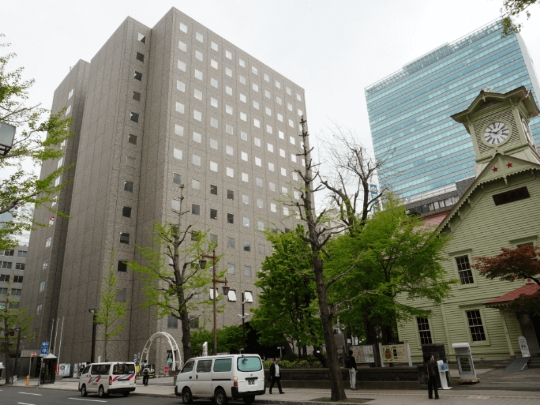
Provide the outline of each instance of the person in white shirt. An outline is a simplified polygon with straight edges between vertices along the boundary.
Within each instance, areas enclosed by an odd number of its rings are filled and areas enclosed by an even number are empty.
[[[273,363],[270,368],[271,384],[269,390],[269,394],[272,394],[272,389],[274,385],[274,383],[277,383],[278,389],[280,394],[284,394],[281,384],[280,379],[281,377],[280,372],[280,368],[278,364],[279,362],[279,358],[275,358]]]

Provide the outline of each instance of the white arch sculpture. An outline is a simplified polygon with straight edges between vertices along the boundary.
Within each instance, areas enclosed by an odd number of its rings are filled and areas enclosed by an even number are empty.
[[[180,370],[182,366],[181,359],[181,354],[178,345],[172,335],[166,332],[156,332],[147,341],[141,354],[141,361],[148,361],[148,354],[152,344],[155,339],[159,337],[164,337],[167,341],[171,349],[172,353],[172,357],[174,368],[172,371],[176,369]],[[176,357],[176,353],[178,354]]]

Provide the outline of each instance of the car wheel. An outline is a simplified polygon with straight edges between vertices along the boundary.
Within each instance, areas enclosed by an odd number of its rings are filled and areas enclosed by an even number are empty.
[[[253,404],[254,400],[255,400],[255,396],[253,395],[249,396],[247,396],[243,398],[243,400],[246,405],[250,405]]]
[[[131,392],[127,391],[122,393],[124,397],[127,397],[131,394],[129,393]]]
[[[107,394],[106,394],[103,386],[101,385],[98,390],[98,396],[101,398],[103,398],[107,396]]]
[[[182,400],[184,404],[191,404],[193,401],[192,394],[189,388],[184,388],[184,390],[182,392]]]
[[[227,397],[224,390],[220,388],[217,388],[214,395],[214,401],[215,405],[226,405],[227,403]]]
[[[86,397],[88,395],[85,384],[84,383],[81,387],[80,392],[82,397]]]

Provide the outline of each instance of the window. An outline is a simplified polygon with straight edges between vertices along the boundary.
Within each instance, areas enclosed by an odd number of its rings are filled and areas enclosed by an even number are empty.
[[[186,72],[186,64],[182,61],[178,60],[178,64],[177,65],[178,69],[184,72]]]
[[[282,105],[282,100],[281,98],[276,96],[276,103],[280,105]]]
[[[126,166],[133,168],[137,167],[136,166],[136,159],[132,157],[126,156]]]
[[[204,43],[204,38],[202,34],[198,32],[196,32],[196,40],[197,40],[202,43],[203,41]]]
[[[244,251],[249,252],[250,252],[250,242],[246,242],[248,241],[244,242]]]
[[[9,309],[19,309],[19,305],[21,305],[17,302],[10,302],[9,305]]]
[[[183,156],[183,151],[181,149],[175,148],[174,147],[173,155],[175,159],[182,160]]]
[[[137,101],[140,101],[141,99],[141,93],[134,91],[133,90],[132,97],[133,99]]]
[[[256,185],[259,187],[263,187],[263,183],[262,179],[257,177],[256,180]]]
[[[254,100],[253,101],[253,107],[258,110],[260,109],[260,105],[258,101]]]
[[[262,127],[261,126],[260,120],[254,118],[253,123],[254,126],[258,128]]]
[[[192,180],[192,188],[196,190],[200,190],[200,181],[193,179]]]
[[[144,62],[144,55],[141,53],[137,52],[136,55],[136,59],[142,62]]]
[[[227,240],[227,247],[230,248],[234,249],[235,247],[235,239],[231,237],[228,237]]]
[[[242,194],[242,203],[245,204],[249,204],[249,196],[244,194]]]
[[[270,203],[270,208],[272,212],[277,212],[277,207],[275,203]]]
[[[290,88],[288,87],[286,87],[286,92],[288,95],[292,95],[292,92]]]
[[[73,89],[69,92],[68,96],[68,100],[72,97],[74,93],[74,89]]]
[[[125,244],[129,244],[129,240],[130,236],[129,233],[120,233],[120,243]]]
[[[199,328],[199,319],[198,317],[196,318],[190,318],[189,320],[189,324],[191,329],[195,329]],[[198,294],[196,294],[196,297],[198,297]]]
[[[180,40],[178,46],[180,50],[185,52],[187,51],[187,47],[186,43],[185,43],[181,41]]]
[[[228,263],[228,273],[231,274],[235,274],[235,264],[232,263]]]
[[[245,85],[246,83],[246,78],[244,76],[240,75],[239,74],[239,79],[240,83]]]
[[[287,176],[287,173],[286,168],[281,167],[280,170],[281,175],[286,176]]]
[[[9,282],[10,280],[10,275],[4,274],[0,274],[0,282]]]
[[[167,328],[170,329],[177,329],[178,327],[178,320],[176,317],[172,316],[168,316],[167,319]]]
[[[117,289],[116,294],[115,300],[118,302],[126,302],[126,289],[124,288],[122,289]]]
[[[143,34],[139,33],[138,34],[138,38],[137,36],[139,42],[145,43],[145,40],[146,38]]]
[[[288,103],[287,104],[287,108],[289,111],[293,111],[292,104]]]
[[[176,173],[173,173],[173,183],[177,184],[181,184],[181,175]]]
[[[247,133],[243,131],[241,131],[241,138],[243,141],[247,141]]]
[[[219,66],[218,62],[212,59],[211,60],[211,67],[215,69],[218,69],[219,67]]]
[[[214,195],[217,195],[217,186],[215,185],[210,185],[210,193]]]
[[[233,107],[228,105],[226,105],[226,113],[231,114],[229,115],[233,115]]]
[[[9,249],[11,250],[5,250],[0,252],[0,255],[5,256],[14,256],[14,254],[15,250],[13,249]]]
[[[233,95],[232,88],[229,86],[227,86],[225,87],[226,91],[227,94],[232,96]]]
[[[257,137],[254,137],[254,142],[255,146],[260,147],[261,147],[262,143],[261,144],[261,139]]]
[[[122,215],[129,218],[131,217],[131,213],[132,209],[131,207],[124,206],[122,209]]]
[[[46,243],[45,247],[49,247],[51,246],[52,238],[53,237],[49,237],[46,239]]]
[[[194,132],[193,133],[193,140],[198,143],[201,143],[202,141],[202,135],[200,133]]]
[[[134,74],[134,78],[139,81],[142,81],[142,73],[135,71]]]
[[[255,157],[255,164],[260,167],[262,167],[262,161],[259,157]]]
[[[217,119],[212,117],[211,117],[210,121],[210,125],[215,128],[218,128],[219,124]]]
[[[250,225],[250,221],[248,217],[243,217],[243,226],[245,227],[249,227]]]
[[[290,143],[293,145],[295,145],[295,138],[292,136],[290,136]]]
[[[283,140],[284,140],[284,132],[282,131],[278,131],[279,135],[279,138]]]
[[[227,76],[232,77],[232,70],[230,68],[226,68],[225,71]]]
[[[233,129],[232,125],[226,124],[226,133],[230,135],[233,135],[234,133],[234,127]]]
[[[19,275],[14,275],[13,280],[14,283],[22,283],[23,281],[23,276]]]
[[[229,213],[227,215],[227,223],[232,224],[234,224],[234,215]]]
[[[259,254],[263,254],[264,256],[265,252],[265,245],[261,244],[258,245],[258,250]]]
[[[213,51],[218,51],[219,49],[219,48],[218,44],[212,41],[211,44],[211,49],[215,50]]]
[[[139,119],[139,114],[132,112],[130,114],[130,120],[134,122],[138,123]]]
[[[129,134],[128,137],[128,142],[135,145],[137,144],[137,136],[132,134]]]
[[[240,112],[240,119],[245,122],[247,122],[247,114],[243,112]]]
[[[518,201],[524,199],[530,198],[530,195],[528,191],[527,187],[523,187],[501,193],[493,195],[493,199],[496,206],[513,202]]]
[[[251,266],[247,265],[244,265],[244,275],[246,276],[250,276],[250,278],[252,274],[251,271]]]
[[[247,153],[242,151],[241,154],[241,159],[244,161],[248,161],[248,155]]]
[[[247,98],[244,94],[240,93],[239,96],[240,101],[245,103],[247,102]]]
[[[211,86],[217,89],[219,86],[218,80],[214,78],[211,78]]]
[[[233,178],[234,176],[234,169],[229,167],[227,167],[226,170],[226,175],[229,177]]]
[[[301,95],[297,93],[296,96],[296,97],[298,101],[302,101],[302,96]]]
[[[270,116],[272,116],[272,111],[269,107],[265,107],[265,113]]]
[[[283,214],[284,216],[288,216],[289,215],[289,211],[288,207],[283,207]]]
[[[47,282],[44,281],[40,282],[39,289],[39,291],[40,293],[44,291],[45,289],[46,283]]]
[[[203,99],[203,95],[202,91],[198,90],[199,89],[194,89],[194,97],[199,100],[202,100]]]
[[[218,141],[212,138],[210,140],[210,148],[217,150],[218,148]]]
[[[200,206],[196,204],[192,204],[192,214],[196,215],[200,215]]]
[[[275,171],[275,167],[274,163],[268,162],[268,169],[273,172]]]
[[[234,148],[232,146],[228,145],[226,145],[226,153],[229,155],[233,156],[234,152]]]
[[[253,83],[252,84],[252,89],[256,92],[260,91],[259,90],[259,86],[257,84]]]
[[[263,207],[263,200],[259,198],[258,198],[256,202],[257,207],[262,209]]]
[[[127,263],[124,261],[118,261],[117,264],[117,271],[122,272],[127,272]]]
[[[8,294],[8,289],[3,287],[1,288],[0,289],[0,295],[4,294]]]
[[[175,129],[174,131],[176,135],[183,136],[184,134],[184,127],[177,124],[175,124]]]
[[[192,164],[197,166],[201,166],[201,157],[197,155],[193,154],[192,157]]]
[[[268,125],[266,125],[266,129],[269,134],[272,134],[273,132],[272,126]]]
[[[267,90],[265,90],[265,97],[267,98],[271,98],[271,93]]]
[[[230,190],[227,190],[227,199],[234,200],[234,191]]]
[[[274,151],[274,149],[273,144],[267,143],[267,149],[268,151],[273,153]]]
[[[202,52],[198,51],[196,51],[195,54],[196,59],[200,60],[198,61],[203,61],[203,56]]]
[[[195,68],[194,74],[195,78],[200,79],[198,80],[203,80],[203,73],[200,71],[196,69]]]
[[[46,270],[48,267],[48,259],[45,259],[42,264],[42,270]]]
[[[284,157],[286,157],[286,153],[284,149],[279,148],[279,153],[280,157],[286,158]]]
[[[471,310],[466,312],[468,323],[469,328],[471,336],[473,342],[480,341],[485,341],[486,337],[482,321],[480,310]]]
[[[183,103],[177,102],[176,101],[175,107],[176,111],[182,114],[184,113],[185,108]]]
[[[25,270],[25,263],[16,263],[15,269],[18,270]]]
[[[245,182],[249,182],[249,177],[248,173],[246,173],[242,172],[241,177],[242,181]]]
[[[281,83],[279,81],[275,80],[275,85],[279,90],[281,87]]]
[[[257,225],[257,229],[260,231],[264,231],[264,222],[262,221],[258,221]]]
[[[215,209],[210,209],[210,219],[217,219],[217,210]]]
[[[432,344],[432,339],[431,335],[429,322],[427,318],[418,318],[420,317],[416,318],[417,322],[418,330],[420,338],[420,343],[423,344]]]
[[[180,201],[176,199],[172,199],[171,202],[171,209],[176,212],[180,211]]]
[[[465,256],[460,256],[455,258],[459,276],[462,285],[474,283],[473,275],[470,266],[469,258],[466,254]]]
[[[42,310],[42,304],[38,304],[36,310],[36,315],[40,315],[40,314]]]
[[[287,187],[282,186],[281,191],[282,194],[284,195],[288,195],[288,191]]]
[[[187,25],[183,23],[181,23],[180,22],[179,29],[185,33],[187,33],[188,29]]]
[[[269,83],[270,79],[268,74],[264,74],[264,79],[267,83],[268,81]]]

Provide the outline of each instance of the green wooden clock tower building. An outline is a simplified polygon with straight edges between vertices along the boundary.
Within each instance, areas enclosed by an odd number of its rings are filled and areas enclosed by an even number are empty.
[[[430,311],[429,318],[417,318],[399,325],[399,340],[410,342],[412,354],[416,361],[421,361],[421,343],[445,343],[447,354],[453,355],[452,343],[469,342],[475,359],[496,360],[507,359],[512,356],[521,357],[518,336],[525,336],[532,356],[540,354],[540,319],[529,314],[515,313],[508,310],[506,304],[521,293],[532,293],[539,287],[524,281],[508,282],[488,279],[479,275],[471,266],[474,257],[498,255],[501,247],[513,248],[526,243],[538,244],[540,232],[540,157],[535,148],[528,124],[529,120],[540,113],[531,93],[523,86],[503,94],[482,91],[467,109],[452,116],[454,120],[464,125],[471,136],[476,154],[475,180],[451,210],[438,215],[436,232],[451,239],[445,251],[448,260],[443,263],[449,279],[457,279],[452,291],[452,296],[439,305],[418,299],[417,306]]]

